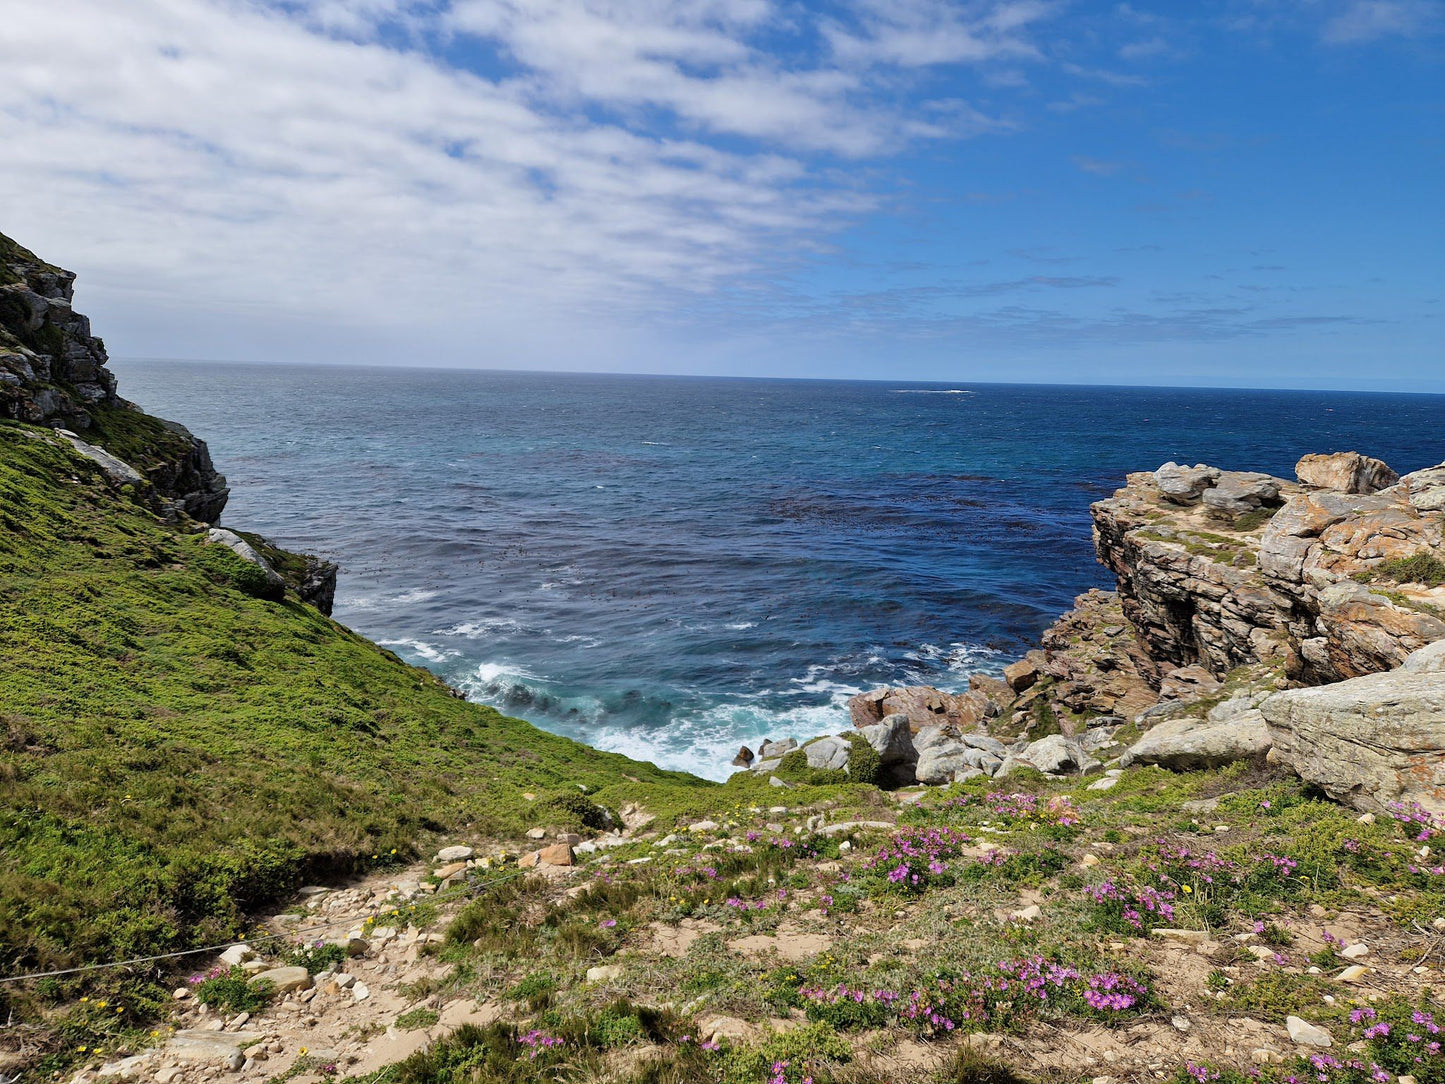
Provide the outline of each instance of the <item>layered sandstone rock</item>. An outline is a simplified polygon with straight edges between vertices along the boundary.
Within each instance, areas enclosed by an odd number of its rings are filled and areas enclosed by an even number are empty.
[[[1313,488],[1266,476],[1168,464],[1154,472],[1131,474],[1125,487],[1093,507],[1097,556],[1117,576],[1122,607],[1162,678],[1168,669],[1198,665],[1217,678],[1242,664],[1277,663],[1300,682],[1323,683],[1390,669],[1423,644],[1444,637],[1445,587],[1394,583],[1388,573],[1393,564],[1409,558],[1445,558],[1445,465],[1404,477],[1375,492],[1365,492],[1395,477],[1384,463],[1353,453],[1302,459],[1297,472],[1314,487],[1332,481],[1350,490]]]
[[[974,728],[999,710],[985,693],[973,689],[963,693],[949,693],[927,686],[881,688],[857,695],[848,702],[850,716],[855,727],[870,727],[893,715],[906,716],[914,732],[926,727],[946,724],[967,729]]]
[[[1296,464],[1296,476],[1302,485],[1346,493],[1369,494],[1394,484],[1399,480],[1398,475],[1382,461],[1353,452],[1324,454],[1307,454]]]
[[[1260,707],[1274,745],[1273,758],[1279,764],[1322,788],[1331,797],[1370,811],[1387,811],[1394,803],[1417,804],[1437,814],[1445,813],[1445,640],[1412,653],[1399,668],[1328,685],[1284,691],[1265,700]]]

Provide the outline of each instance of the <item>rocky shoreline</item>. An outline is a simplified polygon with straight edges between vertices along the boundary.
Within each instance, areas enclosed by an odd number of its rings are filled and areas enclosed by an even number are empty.
[[[1445,464],[1399,477],[1386,463],[1355,452],[1307,455],[1297,463],[1295,479],[1171,463],[1129,476],[1124,488],[1092,506],[1096,555],[1116,576],[1116,591],[1088,591],[1043,635],[1040,647],[1003,669],[1003,678],[976,673],[963,693],[919,687],[874,689],[850,700],[852,730],[799,744],[790,738],[741,751],[734,765],[768,775],[781,787],[800,770],[869,776],[886,785],[945,784],[1030,769],[1052,776],[1101,774],[1100,790],[1132,763],[1185,771],[1263,759],[1366,811],[1406,802],[1445,811]]]

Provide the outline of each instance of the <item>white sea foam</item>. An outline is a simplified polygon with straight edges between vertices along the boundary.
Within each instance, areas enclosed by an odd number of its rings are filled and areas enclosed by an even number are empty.
[[[424,641],[403,638],[382,640],[376,641],[382,646],[402,648],[407,652],[427,662],[437,663],[458,657],[459,653],[450,649],[438,648]]]
[[[742,744],[755,748],[763,738],[796,737],[800,742],[820,735],[842,731],[849,725],[845,697],[826,704],[801,706],[774,712],[745,704],[726,704],[676,718],[663,730],[637,728],[597,727],[574,730],[571,735],[600,749],[651,762],[668,769],[686,771],[704,778],[721,781],[738,770],[730,764]]]
[[[571,634],[553,638],[553,642],[563,644],[579,643],[586,647],[590,648],[603,646],[604,641],[597,637],[580,634]]]
[[[526,631],[523,625],[511,618],[493,618],[459,623],[455,625],[436,630],[436,635],[461,637],[471,639],[485,638],[499,632],[514,633]]]
[[[756,622],[739,622],[726,624],[724,628],[734,631],[744,631],[756,627]]]
[[[438,596],[438,591],[429,589],[415,588],[397,594],[389,595],[342,597],[338,603],[338,609],[345,611],[376,611],[398,606],[405,606],[428,601]]]
[[[479,663],[473,667],[470,673],[458,681],[464,692],[481,692],[492,689],[498,689],[521,684],[525,682],[540,680],[538,675],[523,668],[504,663]]]
[[[964,389],[892,389],[893,394],[949,395],[971,395],[975,394],[972,390]]]

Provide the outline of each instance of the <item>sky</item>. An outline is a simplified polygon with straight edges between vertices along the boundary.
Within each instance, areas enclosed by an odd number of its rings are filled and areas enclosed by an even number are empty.
[[[926,380],[1445,390],[1445,76],[1445,0],[830,0],[52,0],[8,6],[0,47],[0,230],[80,275],[76,298],[116,356],[233,360]]]

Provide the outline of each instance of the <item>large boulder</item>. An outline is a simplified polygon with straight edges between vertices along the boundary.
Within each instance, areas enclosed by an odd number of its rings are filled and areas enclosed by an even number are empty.
[[[844,738],[835,736],[821,738],[802,747],[810,768],[822,770],[846,770],[849,763],[852,746],[850,742]]]
[[[1202,497],[1203,504],[1214,513],[1227,519],[1231,519],[1267,506],[1274,506],[1282,503],[1280,481],[1266,474],[1251,472],[1222,471],[1213,486],[1203,492]]]
[[[906,715],[896,714],[887,717],[878,724],[860,728],[859,733],[879,755],[881,766],[886,767],[917,763],[918,753],[914,744],[910,720]]]
[[[1393,802],[1417,803],[1435,813],[1445,813],[1445,644],[1443,640],[1415,652],[1395,671],[1367,675],[1329,685],[1284,691],[1264,700],[1261,709],[1274,745],[1273,759],[1334,798],[1368,811],[1384,811]]]
[[[1154,472],[1154,480],[1165,499],[1175,503],[1188,504],[1198,500],[1207,489],[1214,485],[1221,473],[1220,469],[1201,464],[1191,467],[1178,464],[1171,461],[1163,465]]]
[[[1405,495],[1410,504],[1420,512],[1438,512],[1445,511],[1445,463],[1411,473],[1400,479],[1399,488]]]
[[[1300,483],[1308,486],[1350,494],[1370,494],[1394,484],[1399,480],[1398,475],[1382,461],[1353,451],[1327,454],[1307,454],[1299,460],[1296,466],[1296,475]]]
[[[1101,770],[1102,764],[1086,752],[1078,740],[1058,734],[1052,734],[1031,742],[1020,751],[1007,758],[1001,777],[1018,767],[1032,767],[1043,773],[1051,775],[1086,774]]]
[[[1271,748],[1271,740],[1264,717],[1258,709],[1248,707],[1237,713],[1231,712],[1221,717],[1214,712],[1204,719],[1190,717],[1167,720],[1154,727],[1120,757],[1120,766],[1141,765],[1157,765],[1177,771],[1216,768],[1232,762],[1263,757]]]
[[[951,783],[960,774],[980,771],[992,776],[1002,764],[1007,751],[1003,743],[986,735],[962,732],[951,726],[937,726],[924,729],[913,738],[918,760],[913,773],[918,782],[935,785]]]

